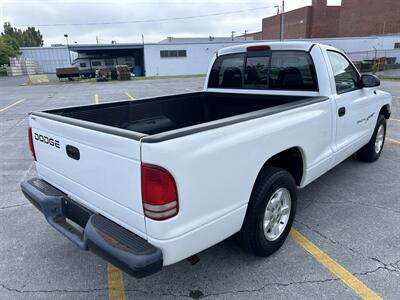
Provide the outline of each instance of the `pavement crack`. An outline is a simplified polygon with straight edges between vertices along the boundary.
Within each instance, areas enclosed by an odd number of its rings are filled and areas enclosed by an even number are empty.
[[[325,235],[316,229],[315,229],[303,222],[298,220],[295,220],[295,222],[300,224],[307,228],[308,229],[312,231],[323,238],[323,239],[327,240],[332,243],[335,244],[340,244],[337,241]]]
[[[379,264],[381,266],[379,266],[375,269],[368,271],[365,272],[365,275],[376,272],[377,271],[381,269],[384,269],[390,272],[400,272],[400,260],[396,261],[392,263],[387,263],[383,261],[376,257],[368,256],[359,251],[354,249],[350,247],[348,247],[337,241],[327,236],[303,222],[298,220],[294,221],[302,225],[311,231],[317,234],[324,239],[332,243],[340,246],[364,258],[365,259],[371,260]],[[364,275],[364,273],[356,273],[353,275]]]
[[[375,270],[375,271],[368,272],[371,273],[378,271],[379,269],[383,269],[388,271],[391,272],[399,272],[400,274],[400,270],[399,266],[400,260],[398,260],[392,263],[386,263],[379,259],[375,257],[369,257],[369,259],[373,260],[382,265],[376,269]]]
[[[295,285],[311,284],[328,283],[326,282],[338,281],[341,279],[337,278],[327,278],[329,279],[315,280],[296,281],[290,282],[279,282],[269,283],[264,285],[259,288],[255,289],[247,289],[232,291],[227,291],[218,293],[214,293],[204,294],[203,298],[214,296],[218,296],[230,294],[234,294],[232,295],[243,293],[249,293],[260,292],[268,287],[275,286],[283,287],[287,287]]]
[[[85,289],[79,290],[59,289],[54,289],[44,290],[46,289],[40,290],[41,289],[35,290],[28,290],[20,289],[9,287],[4,284],[0,283],[0,288],[1,288],[10,292],[21,293],[19,294],[32,293],[89,293],[101,291],[106,291],[109,289],[107,288],[103,288]]]
[[[333,244],[338,245],[352,252],[353,253],[358,255],[364,258],[365,259],[371,259],[371,258],[366,256],[362,253],[350,247],[345,246],[338,241],[335,240],[325,235],[321,232],[318,230],[313,228],[307,224],[301,221],[297,220],[295,220],[295,222],[300,224],[307,228],[309,230],[315,233],[324,239],[328,241]]]
[[[159,293],[150,291],[146,291],[138,289],[125,289],[125,292],[133,292],[140,293],[148,295],[165,296],[179,297],[184,298],[197,299],[210,297],[215,296],[219,296],[232,294],[233,295],[243,293],[251,293],[260,292],[269,287],[273,286],[286,287],[294,285],[310,284],[327,283],[325,282],[339,281],[339,278],[326,278],[328,279],[314,280],[297,281],[289,282],[274,282],[268,283],[258,288],[252,289],[243,289],[237,290],[206,293],[200,291],[196,289],[197,293],[192,293],[187,294],[177,293]],[[197,297],[192,294],[198,295]]]
[[[25,206],[29,206],[32,204],[28,203],[22,203],[20,204],[10,205],[8,206],[0,207],[0,210],[2,210],[14,208]]]
[[[345,201],[318,201],[318,204],[334,204],[347,205],[351,204],[356,205],[373,208],[383,210],[387,212],[395,213],[396,214],[400,214],[400,210],[392,209],[394,208],[389,208],[382,206],[365,203],[355,201],[347,200]]]

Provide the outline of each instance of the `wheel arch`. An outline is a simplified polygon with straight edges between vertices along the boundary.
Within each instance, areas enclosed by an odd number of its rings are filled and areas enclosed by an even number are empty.
[[[389,119],[391,114],[390,105],[391,104],[387,104],[383,106],[380,110],[379,115],[383,115],[386,119]]]
[[[258,179],[263,169],[268,166],[281,168],[289,172],[293,177],[297,186],[300,186],[302,181],[304,177],[305,167],[305,159],[304,152],[301,147],[297,146],[289,148],[278,153],[274,155],[267,160],[265,162],[261,168],[258,173],[257,178]]]

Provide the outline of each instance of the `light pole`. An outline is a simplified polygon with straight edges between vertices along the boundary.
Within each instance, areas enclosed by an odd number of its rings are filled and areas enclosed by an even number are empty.
[[[276,8],[277,8],[277,13],[280,17],[280,40],[282,41],[284,37],[284,10],[285,0],[282,0],[282,4],[281,6],[277,5],[273,7]],[[281,7],[281,11],[280,9]]]
[[[67,47],[69,45],[68,38],[68,34],[64,34],[64,36],[66,39]]]
[[[70,65],[72,65],[70,51],[69,52],[69,47],[68,34],[64,34],[64,36],[66,39],[68,54]]]

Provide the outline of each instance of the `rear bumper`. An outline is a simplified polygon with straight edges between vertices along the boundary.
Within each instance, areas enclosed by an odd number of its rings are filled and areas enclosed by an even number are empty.
[[[130,275],[140,278],[156,273],[162,269],[163,261],[163,256],[160,249],[150,244],[145,240],[108,219],[85,208],[73,201],[65,194],[52,186],[42,179],[34,178],[20,184],[22,191],[27,199],[37,208],[43,213],[49,224],[77,245],[83,250],[90,250]]]

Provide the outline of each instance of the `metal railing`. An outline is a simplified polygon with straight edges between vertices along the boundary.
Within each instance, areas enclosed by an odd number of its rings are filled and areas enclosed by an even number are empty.
[[[396,49],[374,50],[363,51],[349,52],[345,52],[348,56],[354,63],[361,72],[374,72],[387,70],[394,69],[400,69],[400,48]]]

